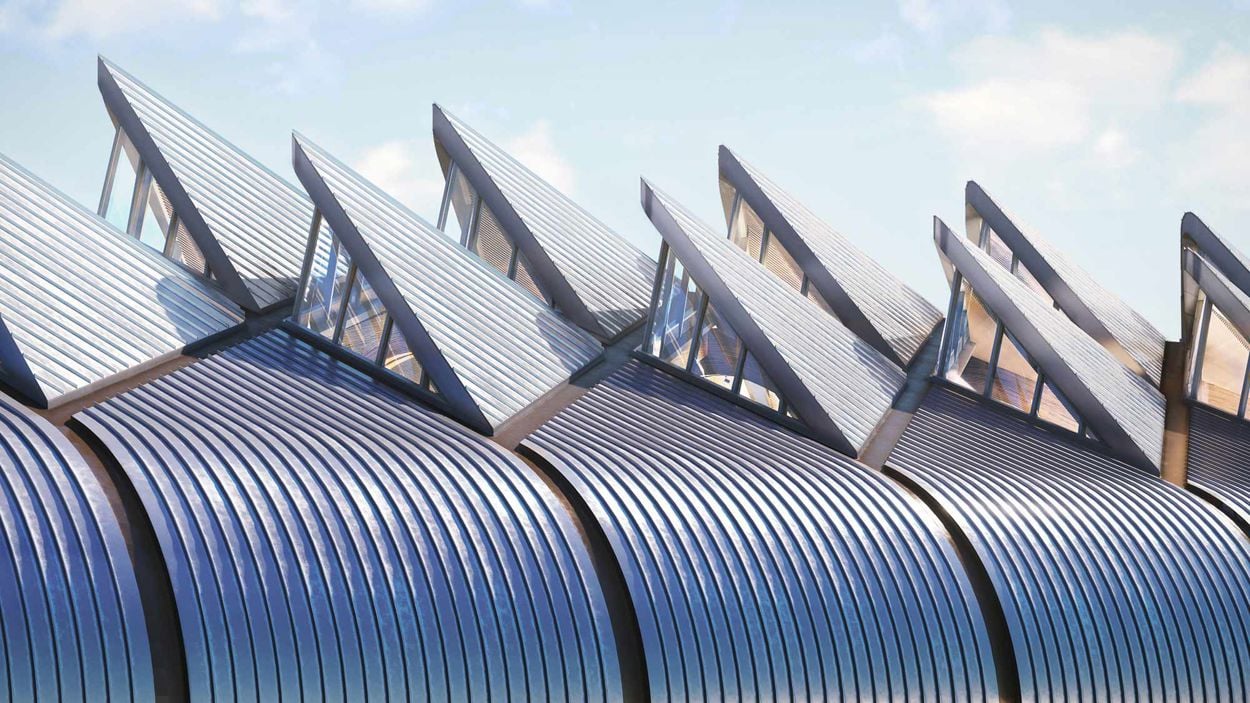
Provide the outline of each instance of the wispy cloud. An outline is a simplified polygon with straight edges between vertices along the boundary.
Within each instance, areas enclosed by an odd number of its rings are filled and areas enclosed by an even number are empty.
[[[1198,121],[1174,150],[1177,167],[1173,170],[1179,188],[1186,192],[1203,192],[1206,196],[1217,195],[1244,210],[1250,209],[1250,131],[1246,130],[1250,122],[1250,54],[1221,45],[1198,69],[1180,79],[1175,95],[1176,100],[1199,111]]]
[[[552,185],[567,195],[572,195],[575,188],[575,177],[573,168],[557,149],[551,134],[550,124],[545,120],[539,120],[523,133],[502,143],[503,148],[519,161]]]
[[[898,9],[900,19],[910,28],[924,37],[935,40],[940,38],[954,27],[961,27],[979,33],[987,32],[994,33],[1004,30],[1010,21],[1011,13],[1004,0],[899,0]]]
[[[55,4],[50,12],[41,12],[37,6],[26,4],[25,22],[42,35],[55,41],[79,35],[96,39],[142,31],[174,22],[217,22],[228,9],[227,3],[217,0],[62,0]]]
[[[432,148],[427,144],[412,140],[392,140],[365,150],[353,165],[356,170],[383,190],[418,213],[431,217],[436,214],[444,185],[444,181]]]

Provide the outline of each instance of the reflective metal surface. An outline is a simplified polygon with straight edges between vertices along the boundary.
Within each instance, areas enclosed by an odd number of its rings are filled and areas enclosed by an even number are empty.
[[[1250,529],[1250,423],[1194,404],[1191,408],[1188,449],[1188,483],[1210,496],[1242,521],[1243,528]]]

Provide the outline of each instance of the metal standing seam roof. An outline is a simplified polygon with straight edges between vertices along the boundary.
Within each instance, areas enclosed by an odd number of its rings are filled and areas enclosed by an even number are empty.
[[[0,394],[0,554],[0,644],[6,665],[0,669],[0,686],[7,700],[97,700],[144,701],[154,697],[152,659],[139,590],[123,536],[106,496],[90,468],[54,426]]]
[[[748,201],[757,213],[773,208],[790,231],[782,231],[783,245],[797,241],[814,256],[816,264],[827,272],[832,280],[885,342],[904,366],[909,362],[944,316],[939,310],[872,258],[862,252],[804,205],[726,147],[720,147],[721,173]],[[766,201],[760,202],[748,184],[757,187]],[[740,168],[750,183],[742,183],[737,173]],[[826,293],[826,300],[834,296]],[[809,274],[815,284],[818,280]]]
[[[980,298],[1005,325],[1064,396],[1070,401],[1103,441],[1128,456],[1143,459],[1158,468],[1161,460],[1166,400],[1156,387],[1124,366],[1108,351],[1085,333],[1063,314],[1048,305],[1012,273],[998,264],[987,254],[951,232],[938,219],[935,234],[939,251],[966,279]]]
[[[667,243],[720,313],[746,342],[747,347],[809,427],[822,434],[831,434],[835,444],[846,443],[848,453],[858,452],[906,380],[901,369],[770,272],[718,232],[705,225],[672,198],[643,181],[643,206]],[[821,428],[824,417],[832,427]],[[746,315],[738,315],[737,304]]]
[[[1191,409],[1188,445],[1187,483],[1209,496],[1239,518],[1244,529],[1250,530],[1250,423],[1194,404]]]
[[[1181,230],[1183,239],[1187,238],[1191,240],[1202,260],[1214,267],[1235,295],[1250,296],[1250,261],[1237,248],[1230,245],[1193,213],[1187,213],[1183,216]],[[1184,252],[1187,248],[1182,242],[1182,268],[1185,264]]]
[[[516,215],[538,246],[536,251],[520,238],[514,236],[532,262],[544,256],[601,328],[601,338],[612,339],[643,320],[647,314],[655,271],[655,262],[580,206],[458,118],[434,105],[435,140],[442,145],[450,139],[460,140],[488,178],[475,178],[476,173],[465,172],[476,190],[495,189]],[[440,116],[451,129],[440,129]]]
[[[295,135],[296,158],[305,158],[333,198],[317,203],[324,214],[339,207],[368,250],[354,250],[342,227],[334,229],[358,266],[365,257],[375,258],[418,322],[428,334],[490,424],[496,426],[560,384],[599,355],[603,348],[592,338],[531,295],[301,135]],[[386,282],[370,280],[373,289],[381,290]],[[394,317],[403,311],[387,308]]]
[[[1021,700],[1241,700],[1250,695],[1250,543],[1198,497],[1118,461],[1077,446],[986,403],[935,387],[912,421],[886,465],[908,477],[955,521],[986,568],[1006,618],[1021,684]]]
[[[622,569],[640,626],[652,700],[998,700],[997,679],[978,605],[954,550],[898,488],[881,474],[653,368],[632,361],[539,429],[524,442],[569,481],[601,526]]]
[[[1057,283],[1069,289],[1074,298],[1056,297],[1056,301],[1065,312],[1077,319],[1082,319],[1087,311],[1144,370],[1148,378],[1158,387],[1162,378],[1165,338],[1150,322],[1127,303],[1104,288],[1093,277],[1045,239],[1021,225],[1018,219],[1009,214],[976,183],[971,181],[966,186],[966,201],[1014,251],[1025,260],[1032,274],[1049,290]],[[1021,252],[1020,246],[1029,248],[1050,267],[1058,278],[1057,282],[1037,265],[1028,263],[1029,252]],[[1095,339],[1104,337],[1102,332],[1085,323],[1081,327]],[[1073,310],[1074,305],[1086,310]],[[968,232],[970,238],[976,233]]]
[[[172,196],[176,189],[184,190],[192,205],[254,299],[256,309],[265,309],[287,301],[295,295],[312,217],[311,203],[305,195],[195,119],[110,62],[100,58],[101,89],[110,111],[131,110],[170,168],[177,182],[173,183],[154,172],[163,190]],[[199,242],[203,242],[196,218],[178,214]],[[104,88],[109,80],[119,88],[123,101],[114,101]],[[231,273],[214,269],[215,276],[224,277]],[[131,136],[142,151],[141,141]]]
[[[232,328],[243,320],[240,310],[213,286],[112,227],[18,165],[0,155],[0,335],[7,330],[26,369],[8,368],[9,375],[23,375],[27,369],[31,378],[14,382],[41,405],[54,405],[90,391],[102,383],[139,370],[182,351],[187,346]]]
[[[619,665],[603,597],[576,529],[554,495],[528,466],[488,441],[416,404],[282,332],[268,333],[75,415],[121,464],[150,516],[171,577],[185,645],[189,687],[194,701],[227,698],[274,700],[287,696],[348,700],[616,700],[620,694]]]

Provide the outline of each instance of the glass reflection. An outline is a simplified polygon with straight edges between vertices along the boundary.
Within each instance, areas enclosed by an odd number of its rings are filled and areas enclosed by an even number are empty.
[[[708,304],[706,308],[695,361],[691,368],[693,373],[728,389],[733,387],[740,357],[742,353],[742,345],[737,335],[721,318],[712,305]]]
[[[1196,390],[1196,398],[1200,402],[1232,414],[1239,414],[1240,402],[1247,374],[1247,366],[1250,359],[1250,347],[1220,310],[1213,306],[1209,306],[1210,311],[1199,379]]]

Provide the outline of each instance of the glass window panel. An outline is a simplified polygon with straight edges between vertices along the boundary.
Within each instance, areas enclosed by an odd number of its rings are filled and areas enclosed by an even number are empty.
[[[1001,344],[993,379],[992,398],[1026,413],[1031,413],[1038,378],[1038,374],[1022,351],[1008,335],[1004,335]]]
[[[1041,399],[1039,400],[1037,417],[1042,420],[1075,432],[1079,429],[1080,424],[1075,415],[1068,405],[1066,400],[1053,388],[1049,381],[1043,384]]]
[[[476,199],[476,193],[456,165],[452,164],[447,185],[447,191],[445,195],[448,201],[445,213],[445,222],[441,224],[443,231],[455,237],[463,245],[467,244],[472,212]]]
[[[730,239],[756,260],[760,258],[764,229],[763,222],[743,198],[739,205],[730,228]]]
[[[985,247],[991,258],[1010,271],[1012,263],[1013,257],[1012,252],[996,233],[992,229],[988,231],[988,240]]]
[[[114,152],[111,156],[112,166],[110,189],[104,204],[104,218],[120,230],[127,231],[132,205],[134,199],[140,162],[138,152],[123,131],[119,128],[115,139]]]
[[[418,361],[410,349],[400,329],[392,323],[390,334],[385,354],[383,358],[383,364],[386,369],[416,383],[421,383],[423,370]],[[433,384],[429,386],[433,391]]]
[[[723,321],[709,302],[706,310],[697,350],[697,356],[691,372],[726,388],[731,388],[736,374],[742,346],[736,333]]]
[[[543,293],[530,273],[529,267],[523,254],[518,254],[514,279],[519,284],[537,298],[541,299],[545,302],[549,302],[548,298]]]
[[[981,393],[985,391],[990,359],[998,324],[974,293],[965,285],[960,294],[963,304],[957,323],[953,328],[954,335],[950,341],[950,361],[946,373],[948,379]]]
[[[814,286],[809,283],[807,294],[807,297],[828,314],[834,314],[831,307],[820,293],[816,290]]]
[[[202,274],[207,274],[208,267],[207,262],[189,231],[180,219],[174,218],[174,230],[171,234],[167,244],[166,255],[175,261],[180,263],[192,270]]]
[[[1237,414],[1243,385],[1246,379],[1247,362],[1250,357],[1250,348],[1223,314],[1216,307],[1211,307],[1210,322],[1208,326],[1196,399],[1208,405],[1233,414]]]
[[[333,338],[342,299],[345,292],[347,274],[350,268],[350,258],[338,243],[331,229],[318,217],[319,223],[310,275],[298,313],[299,324],[328,338]]]
[[[685,369],[695,332],[694,328],[701,298],[701,293],[675,256],[669,253],[665,276],[653,323],[654,327],[650,350],[656,357]]]
[[[140,220],[136,223],[137,229],[137,238],[143,243],[156,251],[165,253],[166,238],[173,212],[172,208],[159,185],[149,173],[145,173],[146,188],[143,211]]]
[[[471,249],[491,266],[505,275],[508,275],[513,252],[513,246],[511,240],[488,207],[483,204],[480,208],[472,240]]]
[[[733,210],[736,206],[737,192],[733,185],[723,179],[719,179],[719,186],[726,222],[732,224]]]
[[[781,404],[781,397],[775,386],[771,380],[760,366],[754,356],[748,353],[743,363],[740,393],[743,397],[775,410],[779,409]]]
[[[358,271],[352,286],[347,305],[340,344],[357,354],[369,360],[376,360],[381,342],[381,338],[387,319],[387,315],[385,309],[366,280]]]
[[[795,261],[781,243],[777,239],[771,232],[765,246],[763,262],[766,267],[785,282],[796,290],[801,290],[803,278],[803,272]]]

